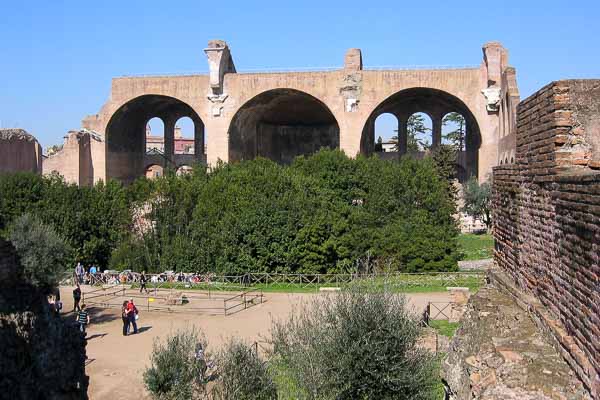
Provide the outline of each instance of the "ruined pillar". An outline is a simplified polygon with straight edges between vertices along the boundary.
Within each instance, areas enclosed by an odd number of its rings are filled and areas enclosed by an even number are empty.
[[[165,168],[171,167],[174,168],[175,166],[173,161],[174,157],[174,142],[175,132],[176,118],[169,117],[163,119],[164,123],[164,150],[165,164]]]
[[[442,119],[444,117],[440,114],[431,114],[432,120],[432,149],[436,149],[440,147],[441,143],[442,135]]]
[[[396,115],[398,122],[398,150],[400,157],[406,154],[408,150],[408,121],[409,117],[402,115]]]
[[[205,162],[206,158],[204,152],[205,145],[204,138],[204,130],[205,128],[203,123],[199,120],[194,121],[194,157],[196,161],[201,162]]]

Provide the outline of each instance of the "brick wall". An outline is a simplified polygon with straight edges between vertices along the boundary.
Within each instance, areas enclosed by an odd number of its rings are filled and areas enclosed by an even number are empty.
[[[516,163],[494,168],[494,189],[493,196],[494,212],[495,260],[497,265],[509,274],[518,286],[546,308],[550,317],[543,319],[557,340],[565,357],[596,398],[600,398],[600,172],[597,168],[600,153],[600,80],[555,81],[522,102],[517,109]]]

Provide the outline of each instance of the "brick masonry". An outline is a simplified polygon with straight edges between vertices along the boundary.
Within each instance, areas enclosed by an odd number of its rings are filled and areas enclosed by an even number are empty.
[[[493,175],[494,234],[496,243],[494,258],[497,265],[511,276],[519,288],[543,305],[547,312],[539,314],[538,319],[555,337],[564,356],[596,399],[600,399],[600,169],[600,80],[565,80],[551,83],[521,103],[517,108],[516,163],[495,167]]]

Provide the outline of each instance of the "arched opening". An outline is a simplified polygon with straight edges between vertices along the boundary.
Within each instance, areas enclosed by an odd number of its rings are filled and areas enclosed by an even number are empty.
[[[375,135],[374,152],[383,158],[390,159],[397,158],[398,146],[398,118],[394,115],[390,113],[381,113],[375,120]]]
[[[164,122],[159,118],[155,117],[150,119],[146,125],[146,129],[145,144],[146,154],[164,154]]]
[[[106,167],[107,179],[113,178],[129,183],[138,177],[145,175],[147,165],[157,164],[163,167],[176,169],[176,165],[181,165],[183,160],[187,164],[194,162],[205,162],[205,157],[201,150],[192,154],[175,154],[175,132],[176,122],[183,117],[187,117],[193,122],[195,151],[198,146],[203,146],[204,139],[204,124],[196,112],[187,104],[175,98],[159,95],[144,95],[133,99],[123,105],[114,113],[109,122],[105,131],[107,155]],[[152,136],[160,136],[155,134],[153,125],[155,117],[162,121],[164,132],[162,146],[162,151],[156,151],[146,154],[146,150],[149,146],[147,138],[147,130],[149,122]],[[154,146],[160,148],[158,137]]]
[[[182,117],[176,121],[174,131],[174,150],[175,154],[195,154],[195,129],[194,124],[191,118],[187,117]]]
[[[257,95],[242,106],[233,117],[229,130],[229,162],[252,159],[258,157],[264,157],[283,164],[291,163],[296,156],[311,154],[324,147],[331,148],[339,148],[339,126],[331,111],[321,101],[306,93],[291,89],[275,89]]]
[[[409,116],[406,122],[406,153],[419,158],[423,157],[431,151],[433,141],[432,136],[432,118],[427,114],[420,111]]]
[[[481,136],[478,124],[473,114],[465,104],[459,98],[441,90],[426,88],[413,88],[400,91],[390,96],[378,105],[368,118],[362,132],[361,141],[361,154],[371,155],[375,149],[375,122],[378,116],[385,113],[390,113],[398,117],[398,150],[401,155],[412,153],[424,154],[428,151],[434,151],[444,144],[448,144],[453,135],[447,136],[458,129],[464,132],[462,144],[462,150],[457,151],[457,165],[463,166],[465,179],[478,175],[478,152],[481,142]],[[421,121],[416,121],[414,115],[421,115]],[[462,129],[460,120],[458,116],[462,117]],[[462,175],[457,170],[457,175]]]
[[[145,177],[149,179],[154,179],[162,176],[164,172],[163,166],[155,164],[150,164],[152,165],[147,166],[145,172]]]

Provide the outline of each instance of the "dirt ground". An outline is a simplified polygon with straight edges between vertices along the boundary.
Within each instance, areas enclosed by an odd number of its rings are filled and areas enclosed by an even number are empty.
[[[154,311],[146,312],[141,308],[138,323],[139,334],[125,337],[122,334],[122,323],[119,309],[90,308],[91,323],[88,328],[87,361],[86,372],[90,378],[89,395],[91,400],[104,399],[141,400],[150,398],[143,385],[142,374],[148,364],[154,338],[163,338],[169,333],[188,326],[194,326],[203,332],[209,343],[209,351],[218,349],[229,337],[240,337],[249,343],[262,342],[269,333],[272,319],[283,319],[315,294],[266,293],[264,303],[230,316],[187,313],[173,313]],[[440,302],[450,301],[450,296],[446,293],[419,293],[406,295],[410,306],[417,312],[422,312],[429,301]],[[69,314],[73,306],[71,287],[63,287],[61,291],[65,314],[69,317],[76,318]],[[83,292],[91,290],[84,286]]]

